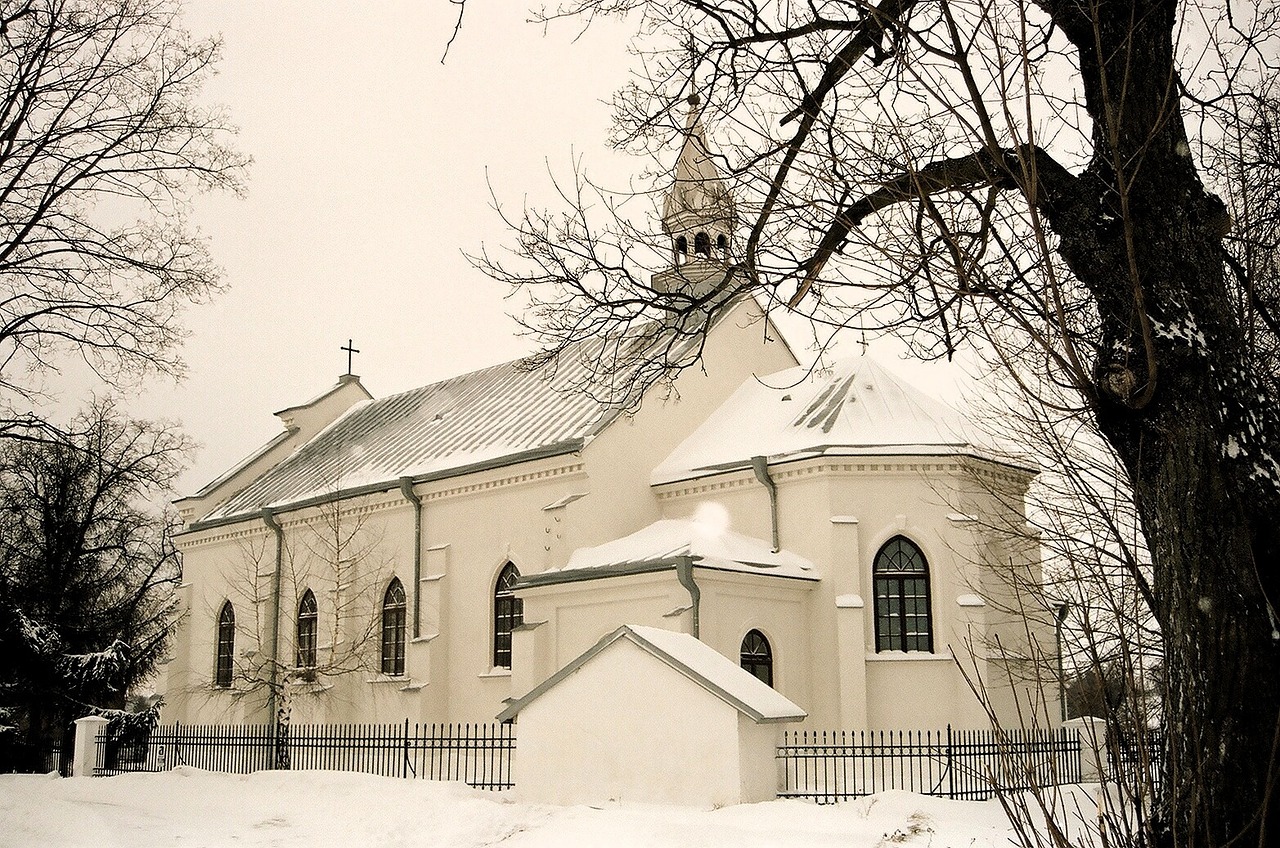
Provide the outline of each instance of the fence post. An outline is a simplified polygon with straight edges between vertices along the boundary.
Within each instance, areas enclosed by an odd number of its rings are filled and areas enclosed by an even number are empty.
[[[953,800],[956,798],[954,785],[955,777],[952,726],[948,723],[947,731],[946,766],[948,778],[948,798]]]
[[[406,716],[404,723],[403,748],[402,778],[407,778],[409,774],[410,764],[409,727],[409,720]]]
[[[80,777],[93,777],[99,760],[100,753],[106,738],[106,730],[109,720],[100,716],[86,716],[75,721],[76,728],[72,766],[72,775]]]

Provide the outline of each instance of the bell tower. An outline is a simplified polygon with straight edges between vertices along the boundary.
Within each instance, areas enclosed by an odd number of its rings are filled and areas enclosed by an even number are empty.
[[[731,256],[733,232],[736,225],[736,213],[732,196],[713,160],[701,119],[701,99],[696,93],[689,96],[685,136],[675,168],[674,182],[663,203],[662,230],[671,239],[672,263],[669,268],[654,275],[653,288],[666,293],[681,291],[696,297],[706,293],[722,281]]]

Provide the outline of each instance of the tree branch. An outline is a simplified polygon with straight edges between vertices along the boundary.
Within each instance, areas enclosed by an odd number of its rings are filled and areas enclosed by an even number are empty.
[[[1033,145],[1023,145],[1015,149],[996,151],[981,150],[965,156],[934,161],[919,169],[904,172],[848,206],[835,217],[811,257],[799,267],[805,276],[787,305],[793,308],[804,298],[833,254],[839,252],[851,230],[869,216],[899,203],[922,199],[941,192],[972,190],[981,187],[1020,190],[1034,206],[1043,208],[1071,192],[1077,179],[1045,151]]]

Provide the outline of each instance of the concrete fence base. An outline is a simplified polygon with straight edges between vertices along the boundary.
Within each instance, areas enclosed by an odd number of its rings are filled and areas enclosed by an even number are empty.
[[[1090,716],[1085,716],[1064,721],[1063,727],[1074,729],[1079,733],[1081,744],[1081,782],[1101,782],[1107,772],[1108,759],[1106,723],[1104,719]]]

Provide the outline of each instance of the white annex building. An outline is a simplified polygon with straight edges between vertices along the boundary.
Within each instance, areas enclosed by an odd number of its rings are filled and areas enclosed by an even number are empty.
[[[989,527],[1021,523],[1020,499],[1034,472],[984,450],[957,412],[910,387],[866,356],[810,373],[748,299],[716,321],[706,338],[702,365],[649,392],[633,414],[605,406],[577,388],[600,352],[591,342],[539,368],[510,362],[377,400],[350,374],[316,398],[277,413],[284,430],[254,455],[181,502],[185,614],[168,669],[165,721],[265,722],[285,703],[297,722],[490,721],[527,703],[550,703],[558,674],[624,633],[637,645],[665,644],[655,630],[687,634],[758,678],[806,713],[806,726],[821,728],[980,728],[991,721],[970,686],[984,687],[1002,720],[1016,724],[1018,708],[1056,717],[1056,685],[1042,695],[993,643],[1021,654],[1030,633],[1052,657],[1053,635],[1010,614],[1010,573],[1038,580],[1034,550],[1015,550]],[[663,216],[676,259],[655,286],[711,278],[730,249],[734,209],[693,119]]]

